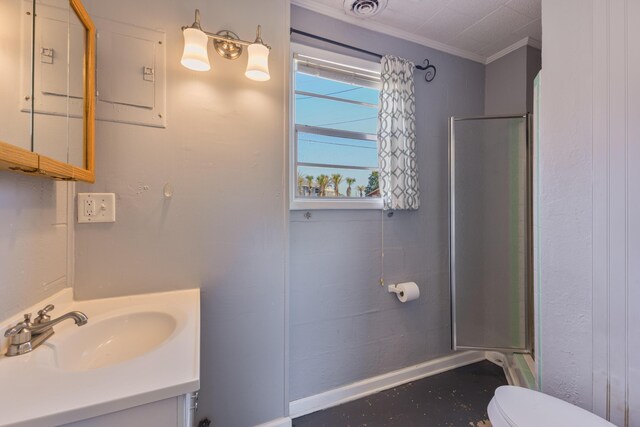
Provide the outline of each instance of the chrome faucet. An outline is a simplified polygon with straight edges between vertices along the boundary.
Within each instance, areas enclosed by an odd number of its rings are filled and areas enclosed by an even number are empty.
[[[5,356],[14,356],[24,354],[30,352],[43,343],[54,334],[53,326],[67,319],[73,319],[78,327],[87,323],[88,318],[84,313],[77,311],[72,311],[52,320],[48,313],[55,308],[50,304],[38,311],[38,316],[31,323],[31,313],[25,314],[23,320],[5,332],[4,336],[9,338],[9,346]]]

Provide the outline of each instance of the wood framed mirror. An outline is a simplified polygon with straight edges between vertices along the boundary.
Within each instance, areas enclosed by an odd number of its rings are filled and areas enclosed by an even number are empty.
[[[0,0],[0,27],[6,24],[5,31],[0,31],[0,61],[9,74],[0,85],[0,97],[15,102],[4,102],[0,107],[0,169],[64,180],[94,182],[95,106],[95,27],[80,0]]]

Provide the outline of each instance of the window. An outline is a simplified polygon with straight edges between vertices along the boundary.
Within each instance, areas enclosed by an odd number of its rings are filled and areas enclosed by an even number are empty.
[[[378,147],[376,134],[380,81],[379,64],[301,46],[295,46],[293,58],[292,98],[291,209],[329,209],[378,208],[382,206],[378,184]]]

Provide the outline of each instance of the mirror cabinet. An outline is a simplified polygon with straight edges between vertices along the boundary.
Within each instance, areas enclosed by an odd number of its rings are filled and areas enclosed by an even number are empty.
[[[0,83],[0,169],[58,179],[94,182],[94,170],[95,80],[95,27],[80,0],[0,0],[0,61],[3,77]]]

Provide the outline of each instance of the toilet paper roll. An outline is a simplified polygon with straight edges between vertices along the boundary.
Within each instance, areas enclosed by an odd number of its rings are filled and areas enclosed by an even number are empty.
[[[396,285],[397,295],[399,300],[403,303],[417,299],[420,295],[419,288],[415,282],[407,282],[401,283]]]

